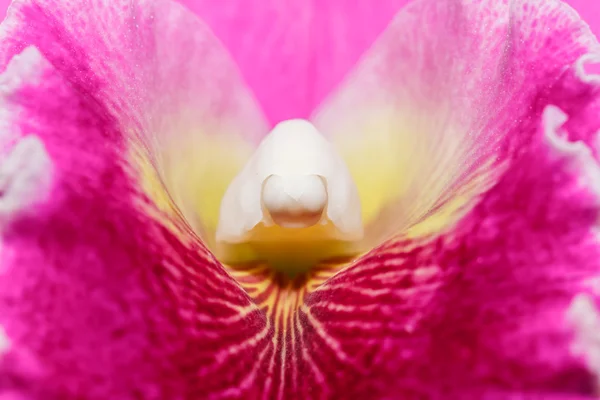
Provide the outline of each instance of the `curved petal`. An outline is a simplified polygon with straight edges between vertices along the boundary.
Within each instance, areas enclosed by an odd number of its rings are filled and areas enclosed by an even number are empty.
[[[244,117],[245,106],[219,102],[218,92],[200,91],[194,97],[177,84],[196,83],[195,90],[211,72],[194,63],[208,55],[217,56],[214,39],[177,4],[163,2],[35,1],[14,3],[4,26],[1,55],[7,63],[9,52],[16,53],[0,77],[0,125],[0,230],[1,236],[0,321],[7,338],[0,341],[0,397],[49,399],[200,398],[244,389],[263,372],[246,368],[250,360],[270,350],[271,326],[238,285],[190,231],[167,200],[159,210],[139,180],[142,167],[132,155],[151,157],[140,148],[150,134],[155,138],[170,131],[151,132],[156,123],[168,128],[176,116],[162,113],[181,111],[159,108],[153,97],[160,93],[177,105],[188,100],[192,107],[203,102],[222,107],[223,116]],[[236,81],[232,76],[229,88],[237,91]],[[232,71],[223,63],[221,73]]]
[[[422,1],[413,3],[398,15],[346,80],[313,117],[316,126],[336,143],[347,163],[358,187],[370,246],[409,228],[415,236],[437,232],[447,227],[468,209],[477,195],[491,186],[506,167],[506,163],[532,136],[519,130],[547,104],[554,102],[571,114],[578,112],[585,100],[573,101],[575,97],[589,96],[585,88],[571,83],[577,59],[598,46],[593,36],[572,10],[557,2],[513,1],[490,2],[472,1]],[[574,134],[589,138],[592,132],[583,127]]]
[[[576,62],[587,50],[598,46],[572,11],[553,1],[485,2],[453,2],[421,1],[408,8],[394,31],[396,42],[381,42],[374,52],[396,45],[398,65],[390,66],[399,80],[423,95],[421,105],[442,104],[443,94],[464,93],[451,99],[458,110],[454,116],[481,143],[468,136],[460,136],[474,154],[500,157],[503,166],[466,215],[442,234],[415,237],[408,234],[369,253],[311,293],[298,314],[306,346],[299,373],[321,382],[319,393],[326,397],[338,394],[358,398],[594,398],[596,377],[583,361],[571,353],[572,334],[565,318],[573,297],[582,291],[600,298],[600,247],[597,234],[600,200],[600,170],[595,155],[600,126],[600,89],[595,76],[584,76]],[[349,98],[359,104],[358,95],[367,101],[382,88],[361,77],[381,78],[368,72],[374,61],[368,57],[347,90],[358,96]],[[425,26],[454,10],[446,30],[453,28],[455,35],[429,35],[413,25]],[[433,73],[428,80],[418,74],[405,77],[399,72],[410,72],[406,59]],[[450,61],[458,49],[468,50],[469,59]],[[451,80],[439,87],[434,79],[438,74]],[[455,71],[470,72],[469,79],[461,81]],[[411,51],[429,58],[411,58]],[[415,35],[398,35],[401,28]],[[441,59],[445,68],[432,67]],[[483,161],[475,157],[474,169]],[[346,122],[338,112],[338,124]],[[473,68],[463,71],[469,61]],[[451,47],[438,46],[441,40]],[[350,87],[357,82],[367,86]]]
[[[57,5],[54,0],[41,2],[19,1],[14,3],[4,24],[0,65],[4,65],[27,45],[35,45],[54,67],[66,75],[71,83],[90,96],[98,97],[118,119],[122,130],[127,132],[130,139],[140,143],[130,146],[132,157],[145,158],[158,170],[172,197],[188,220],[209,245],[213,244],[220,202],[227,185],[249,158],[254,146],[268,130],[267,124],[229,56],[207,27],[184,8],[168,1],[136,1],[130,5],[97,0]],[[90,15],[101,15],[100,19],[92,19]],[[165,12],[168,17],[158,17]]]
[[[515,161],[499,182],[452,232],[435,239],[398,241],[373,252],[333,278],[311,295],[301,313],[310,354],[320,370],[331,374],[325,378],[330,393],[340,391],[358,396],[369,393],[394,394],[404,398],[436,398],[443,394],[452,398],[482,398],[484,392],[513,393],[529,392],[542,397],[555,392],[594,396],[594,380],[583,364],[570,354],[571,334],[564,318],[572,298],[579,292],[593,292],[600,276],[600,247],[596,230],[598,218],[600,169],[583,143],[569,143],[559,138],[552,120],[558,111],[552,108],[547,111],[546,131],[550,139],[538,134],[526,153]],[[311,365],[305,365],[306,374],[311,371]]]

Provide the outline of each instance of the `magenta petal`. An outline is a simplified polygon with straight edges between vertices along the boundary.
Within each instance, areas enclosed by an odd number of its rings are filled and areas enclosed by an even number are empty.
[[[493,187],[481,195],[475,207],[449,232],[420,240],[397,240],[368,254],[311,293],[303,305],[286,290],[264,292],[264,301],[255,305],[174,214],[156,208],[136,180],[139,166],[130,160],[131,145],[158,142],[180,121],[219,126],[223,120],[252,128],[249,137],[257,138],[266,126],[235,72],[206,29],[169,3],[123,1],[103,9],[97,1],[86,1],[84,9],[72,2],[20,2],[5,28],[3,64],[20,52],[3,76],[3,104],[1,150],[6,159],[0,171],[12,171],[0,197],[1,237],[0,321],[6,337],[0,337],[0,395],[27,398],[155,398],[159,399],[248,398],[590,398],[596,378],[584,360],[569,351],[574,335],[564,317],[575,295],[584,292],[596,298],[600,256],[596,228],[598,218],[597,165],[590,150],[600,128],[597,77],[585,75],[576,60],[598,45],[574,16],[555,2],[456,2],[418,1],[406,11],[421,21],[437,15],[424,13],[439,3],[455,11],[449,32],[462,33],[441,38],[426,29],[403,28],[418,36],[401,35],[386,44],[427,50],[435,62],[436,50],[479,50],[478,43],[491,43],[507,50],[505,58],[478,52],[450,52],[466,74],[449,76],[443,91],[437,91],[443,69],[416,68],[403,57],[397,58],[399,70],[416,73],[404,79],[433,100],[457,93],[458,121],[473,123],[494,146],[477,145],[503,163]],[[297,106],[306,111],[314,97],[301,91]],[[172,58],[156,58],[156,49],[176,55]],[[466,67],[476,54],[478,74]],[[248,275],[246,285],[268,286]],[[16,157],[22,149],[32,151],[35,157]],[[499,20],[498,30],[485,29]],[[209,53],[190,54],[199,48]]]
[[[10,59],[28,46],[35,46],[47,60],[79,90],[103,103],[128,133],[150,136],[149,147],[161,146],[171,136],[177,137],[208,132],[216,134],[233,131],[254,142],[268,131],[259,109],[241,79],[236,66],[209,29],[182,6],[168,0],[150,0],[111,2],[89,0],[79,3],[66,3],[52,0],[36,1],[21,0],[14,2],[3,25],[2,50],[0,56],[0,65],[4,68]]]
[[[0,396],[8,398],[63,399],[122,399],[126,398],[163,399],[201,398],[239,386],[253,372],[246,367],[256,355],[247,341],[268,342],[269,326],[249,298],[180,221],[157,210],[137,182],[138,168],[130,159],[130,146],[147,127],[148,109],[160,117],[158,108],[146,108],[149,88],[141,85],[145,74],[130,75],[138,66],[127,63],[139,56],[140,65],[156,55],[150,51],[171,42],[168,34],[191,25],[182,7],[161,3],[154,8],[129,1],[111,2],[107,9],[98,8],[101,2],[85,1],[79,14],[70,9],[76,2],[50,2],[22,2],[14,6],[4,28],[15,36],[2,37],[3,57],[8,61],[7,47],[16,54],[1,78],[2,123],[0,177],[0,228],[2,233],[0,295],[0,321],[7,340],[0,340]],[[211,43],[202,31],[186,31],[197,40]],[[171,24],[174,31],[156,32],[152,27]],[[149,77],[155,84],[167,84],[158,74]],[[102,29],[112,29],[113,40],[104,43],[108,31]],[[70,16],[78,25],[62,25]],[[173,79],[189,78],[191,74],[179,73]],[[128,43],[148,47],[130,49]],[[186,58],[177,60],[184,68]]]
[[[308,350],[315,365],[304,365],[307,374],[317,368],[326,375],[324,387],[331,393],[343,392],[358,397],[377,392],[376,398],[392,393],[401,398],[483,398],[494,393],[513,394],[528,392],[544,398],[554,393],[592,396],[595,390],[593,373],[571,353],[572,332],[565,322],[567,309],[576,293],[591,291],[600,271],[600,247],[595,229],[598,218],[599,193],[594,186],[600,176],[600,170],[585,146],[548,141],[540,128],[527,152],[516,160],[497,185],[487,193],[479,204],[453,231],[438,238],[420,242],[398,241],[374,252],[326,283],[309,298],[301,314],[310,346]],[[548,121],[545,130],[553,135],[555,127]],[[557,110],[548,109],[549,119]]]
[[[231,180],[243,163],[241,154],[251,153],[253,145],[268,132],[267,122],[241,77],[235,63],[207,26],[184,7],[168,0],[123,1],[118,3],[95,0],[87,0],[80,3],[48,1],[15,1],[2,27],[3,32],[0,53],[0,68],[27,46],[33,46],[84,95],[102,103],[130,142],[126,149],[130,158],[144,152],[152,154],[148,163],[153,163],[173,200],[196,231],[202,233],[216,229],[216,221],[206,224],[206,214],[218,214],[219,200],[209,201],[210,207],[198,207],[198,198],[214,198],[227,187],[217,178],[207,180],[206,175],[220,169],[227,170]],[[228,145],[211,146],[215,137]],[[207,165],[216,158],[215,153],[220,155],[215,165]],[[145,188],[149,179],[144,175]]]
[[[600,169],[595,158],[600,128],[598,77],[581,72],[582,56],[600,50],[595,39],[572,11],[556,1],[464,2],[420,1],[406,8],[382,38],[354,74],[324,108],[331,121],[343,121],[347,105],[364,105],[351,118],[373,105],[372,99],[411,98],[424,109],[424,118],[435,118],[435,105],[449,102],[453,107],[449,117],[470,133],[466,139],[474,142],[466,164],[491,158],[499,174],[493,185],[478,196],[476,204],[450,231],[420,240],[399,239],[372,252],[310,294],[300,316],[308,346],[303,371],[324,382],[321,392],[333,396],[340,393],[357,398],[511,398],[594,397],[597,379],[585,363],[570,352],[573,336],[565,317],[574,297],[582,291],[600,297],[600,247],[598,239]],[[440,139],[451,140],[453,130],[439,130]]]
[[[249,85],[253,90],[271,123],[292,118],[307,118],[323,99],[344,77],[363,53],[383,30],[407,0],[378,0],[376,7],[370,0],[329,0],[325,2],[314,0],[231,0],[224,2],[209,0],[182,0],[187,5],[209,24],[231,52]]]
[[[524,125],[537,124],[536,118],[547,104],[555,104],[570,114],[569,131],[572,140],[581,139],[591,143],[597,132],[593,89],[580,83],[587,80],[581,72],[582,56],[600,52],[597,41],[573,11],[559,2],[538,3],[533,1],[501,2],[416,1],[403,9],[362,58],[347,78],[316,111],[312,118],[316,126],[331,138],[346,160],[361,195],[367,238],[384,239],[400,231],[427,232],[447,228],[471,201],[492,185],[510,160],[530,140],[532,129],[523,129]],[[432,228],[415,225],[436,211],[439,221],[428,220]]]

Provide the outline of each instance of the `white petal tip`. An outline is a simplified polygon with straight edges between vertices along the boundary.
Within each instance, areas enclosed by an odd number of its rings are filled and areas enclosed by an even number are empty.
[[[0,356],[7,353],[10,349],[11,347],[11,343],[3,327],[0,326]]]
[[[581,178],[581,182],[594,194],[600,205],[600,168],[594,156],[591,148],[584,142],[580,140],[576,141],[570,141],[566,132],[564,131],[563,126],[568,120],[568,116],[559,108],[550,104],[544,110],[542,120],[546,142],[558,157],[569,159],[572,166],[578,169],[578,174]]]
[[[9,62],[4,72],[0,76],[0,91],[4,93],[10,93],[16,90],[22,86],[24,82],[28,82],[35,83],[40,76],[42,70],[41,65],[45,60],[37,48],[33,46],[28,46],[20,53],[14,56]]]
[[[31,135],[23,138],[16,143],[9,153],[0,161],[0,223],[5,224],[18,214],[25,211],[47,196],[51,189],[52,162],[41,140],[35,136]]]
[[[576,61],[575,66],[576,73],[579,78],[583,82],[593,84],[600,84],[600,54],[594,53],[589,53],[582,56]]]
[[[571,304],[567,316],[568,320],[574,329],[575,336],[572,348],[574,354],[583,358],[591,372],[596,376],[598,384],[600,385],[600,314],[593,301],[589,295],[581,294],[576,297]]]

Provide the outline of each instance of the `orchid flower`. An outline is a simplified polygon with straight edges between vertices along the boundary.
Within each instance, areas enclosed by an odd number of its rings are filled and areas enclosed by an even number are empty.
[[[16,0],[0,28],[0,234],[0,399],[592,399],[600,393],[600,247],[598,228],[600,204],[600,76],[594,73],[600,54],[599,42],[571,8],[556,0],[416,0],[405,6],[402,1],[197,1],[194,11],[170,0]]]

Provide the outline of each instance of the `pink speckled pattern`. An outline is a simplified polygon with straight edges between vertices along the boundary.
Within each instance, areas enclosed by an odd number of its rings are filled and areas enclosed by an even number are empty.
[[[1,390],[21,390],[36,399],[97,398],[199,398],[213,386],[235,385],[236,365],[231,364],[230,374],[212,375],[208,385],[197,376],[233,343],[238,344],[262,331],[264,319],[243,292],[203,248],[192,240],[181,241],[178,235],[142,211],[147,201],[134,184],[123,160],[125,140],[115,119],[88,91],[86,96],[45,60],[39,59],[37,69],[44,80],[37,86],[26,84],[10,95],[11,103],[19,106],[25,116],[15,128],[36,133],[43,141],[59,173],[55,175],[52,202],[38,209],[35,215],[15,221],[3,233],[1,319],[11,343],[7,356],[1,360]],[[36,370],[26,367],[34,362]]]
[[[207,392],[234,388],[247,371],[244,364],[226,355],[252,337],[265,338],[269,331],[265,319],[242,290],[178,220],[166,225],[151,216],[149,202],[138,186],[127,156],[129,143],[155,125],[167,126],[174,116],[157,107],[157,99],[162,93],[165,110],[174,113],[172,101],[186,99],[190,106],[209,102],[215,116],[237,111],[238,96],[223,104],[217,95],[199,89],[193,98],[184,85],[209,81],[196,57],[209,55],[218,62],[219,48],[193,15],[172,2],[88,2],[82,9],[79,2],[54,2],[23,2],[13,5],[3,28],[10,33],[1,43],[0,57],[4,60],[28,46],[20,57],[15,57],[3,77],[3,102],[9,114],[2,113],[2,126],[16,133],[36,135],[44,144],[54,166],[52,199],[13,222],[2,231],[2,277],[0,281],[0,320],[11,342],[0,364],[0,393],[18,391],[34,399],[127,399],[204,399]],[[227,365],[227,373],[210,373],[219,360]],[[220,62],[210,78],[229,70]],[[160,74],[168,66],[180,68],[167,76]],[[235,74],[228,75],[229,87],[234,88]],[[168,53],[173,56],[160,61]]]
[[[598,378],[580,355],[570,352],[574,335],[565,315],[574,298],[583,293],[597,302],[600,295],[600,248],[597,235],[600,171],[597,162],[597,135],[600,130],[600,82],[576,68],[581,55],[599,50],[598,43],[572,11],[554,0],[491,1],[418,0],[399,12],[395,41],[384,34],[372,49],[388,49],[382,74],[389,84],[368,89],[394,93],[404,81],[390,78],[386,71],[402,70],[413,74],[411,93],[425,93],[430,100],[444,94],[461,106],[453,118],[479,128],[484,141],[473,148],[504,163],[505,168],[474,206],[450,231],[412,241],[401,236],[371,251],[310,293],[292,316],[298,323],[279,336],[272,322],[178,218],[161,215],[141,189],[128,152],[132,143],[148,143],[169,133],[182,117],[186,123],[217,124],[223,117],[259,136],[270,121],[308,113],[341,81],[324,71],[330,62],[337,73],[345,68],[334,51],[329,61],[306,60],[321,53],[305,46],[303,62],[276,79],[294,79],[305,70],[307,94],[283,83],[258,91],[260,74],[243,68],[245,45],[221,24],[218,9],[206,21],[231,54],[231,58],[203,23],[170,1],[28,0],[13,5],[0,40],[0,62],[7,71],[0,77],[2,154],[8,153],[23,135],[36,135],[52,161],[51,195],[12,219],[1,219],[0,284],[0,399],[191,399],[216,398],[313,399],[594,399]],[[281,30],[327,37],[332,49],[357,15],[322,11],[311,34],[300,19],[297,26],[277,13],[265,13]],[[386,26],[382,16],[352,53],[355,59],[365,50],[365,63],[375,54],[366,48]],[[270,108],[262,102],[279,95],[276,88],[286,88],[294,108]],[[461,68],[442,69],[429,61],[436,56]],[[254,22],[238,26],[240,37],[258,27]],[[335,89],[340,91],[361,81],[347,80]],[[391,3],[387,20],[391,21],[399,3]],[[254,93],[267,118],[252,99]],[[240,76],[254,89],[250,93]]]

